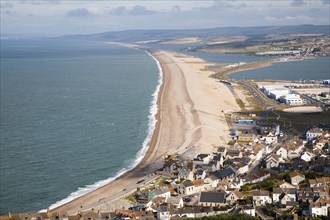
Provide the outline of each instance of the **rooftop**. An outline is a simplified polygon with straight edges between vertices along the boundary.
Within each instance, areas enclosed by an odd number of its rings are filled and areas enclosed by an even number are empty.
[[[200,202],[206,202],[221,203],[225,203],[225,195],[227,195],[223,192],[201,192],[200,197]]]

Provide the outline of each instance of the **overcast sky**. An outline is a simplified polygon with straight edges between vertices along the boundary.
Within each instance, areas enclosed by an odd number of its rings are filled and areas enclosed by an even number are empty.
[[[330,0],[271,0],[267,1],[261,0],[247,0],[243,1],[235,0],[223,0],[209,1],[205,0],[195,1],[181,0],[183,1],[171,1],[167,0],[159,1],[150,0],[140,1],[132,1],[66,0],[1,0],[1,34],[34,33],[58,35],[94,33],[132,29],[192,29],[237,26],[293,25],[300,24],[321,24],[329,25],[329,14]]]

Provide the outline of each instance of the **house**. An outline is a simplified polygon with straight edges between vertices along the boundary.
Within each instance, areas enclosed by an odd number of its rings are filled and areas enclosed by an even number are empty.
[[[166,199],[166,203],[173,205],[175,208],[180,208],[184,206],[183,199],[180,197],[169,197],[167,198]]]
[[[164,203],[160,205],[157,210],[157,219],[160,220],[169,220],[171,216],[170,217],[170,212],[171,208],[170,204],[166,203]]]
[[[194,159],[193,162],[195,165],[194,161],[201,161],[203,165],[204,164],[208,164],[210,162],[211,156],[210,154],[201,154],[197,155]]]
[[[195,193],[195,185],[190,181],[186,181],[178,185],[178,193],[181,194],[190,195]]]
[[[276,155],[277,155],[284,159],[285,161],[288,157],[288,152],[286,148],[282,147],[281,147],[276,151]]]
[[[256,136],[252,133],[245,134],[243,133],[241,134],[239,134],[237,138],[237,141],[240,142],[253,142],[255,137]],[[228,152],[227,153],[228,155]]]
[[[238,150],[228,150],[226,156],[227,159],[242,158],[242,152],[241,152]]]
[[[290,209],[288,208],[298,207],[299,206],[299,202],[295,201],[289,201],[291,202],[286,202],[285,207],[285,208]]]
[[[250,206],[245,205],[240,207],[241,212],[245,213],[252,216],[255,216],[255,209],[254,208]]]
[[[162,188],[155,189],[153,192],[155,197],[163,197],[168,198],[172,195],[171,194],[168,188],[168,187],[160,187]]]
[[[165,161],[165,163],[163,167],[163,175],[169,176],[173,176],[172,175],[176,169],[176,166],[175,161]]]
[[[297,158],[299,158],[301,155],[299,152],[290,150],[288,153],[287,157],[292,160],[292,159]]]
[[[216,170],[219,170],[222,165],[223,167],[224,157],[222,155],[218,156],[220,155],[215,155],[213,158],[213,160],[211,162],[215,164],[216,164]]]
[[[308,141],[321,136],[323,134],[323,130],[319,128],[314,127],[316,128],[313,128],[307,131],[306,134],[306,138]]]
[[[211,176],[217,177],[215,178],[220,181],[227,179],[228,180],[233,180],[235,176],[235,170],[231,167],[229,167],[220,171],[211,172],[210,175]]]
[[[194,179],[197,180],[202,180],[206,178],[206,172],[202,169],[197,169],[194,174]]]
[[[193,181],[192,182],[193,186],[194,184],[194,193],[196,193],[200,192],[204,190],[204,182],[201,180],[195,180]]]
[[[279,163],[279,167],[278,168],[280,172],[285,172],[299,170],[307,170],[311,167],[310,166],[307,162],[303,160],[300,160],[296,162],[286,163]]]
[[[200,195],[199,201],[198,205],[201,206],[225,206],[226,204],[226,194],[223,192],[201,192]]]
[[[316,144],[315,146],[314,144],[314,148],[321,150],[323,149],[328,142],[328,140],[322,139],[323,140],[319,140]]]
[[[178,169],[178,174],[177,178],[180,179],[192,180],[191,181],[194,179],[194,175],[192,171],[188,169]]]
[[[145,204],[145,208],[149,211],[156,211],[159,205],[165,203],[166,199],[165,197],[156,197],[154,198],[147,203]],[[132,208],[133,211],[133,209],[135,210],[132,206],[130,209]]]
[[[252,194],[253,196],[253,202],[255,206],[260,206],[264,205],[269,204],[272,202],[270,197],[269,196],[269,192],[265,190],[254,190]]]
[[[221,156],[224,157],[226,155],[227,151],[228,150],[224,147],[220,147],[217,149],[217,153]]]
[[[284,191],[280,188],[273,188],[273,190],[272,199],[274,203],[279,202],[280,199],[279,198],[283,192]]]
[[[311,213],[313,217],[329,216],[328,215],[328,210],[330,206],[330,202],[329,200],[319,199],[317,201],[310,203],[311,209]]]
[[[285,206],[287,206],[285,205],[290,202],[294,202],[296,201],[292,199],[289,195],[284,192],[284,193],[281,194],[279,198],[279,201],[280,205]]]
[[[198,166],[198,168],[203,170],[207,172],[210,172],[218,170],[217,167],[221,167],[217,164],[219,162],[213,161],[209,162],[211,163],[200,165],[202,166]]]
[[[310,188],[303,188],[305,189],[298,190],[297,193],[297,201],[302,202],[312,202],[316,200],[319,196],[320,195],[319,192],[314,191]]]
[[[171,212],[171,219],[175,219],[190,218],[194,218],[196,217],[196,213],[199,211],[197,207],[182,207],[184,208],[173,209]]]
[[[231,204],[235,204],[237,201],[238,200],[243,198],[242,194],[237,190],[239,189],[236,189],[234,190],[228,194],[228,196],[226,198],[227,203]]]
[[[296,188],[296,187],[289,183],[285,181],[281,180],[281,182],[280,180],[277,184],[280,186],[278,187],[283,189],[284,187],[284,189],[287,188]]]
[[[133,217],[132,215],[133,219],[147,220],[151,220],[156,219],[153,212],[151,211],[147,211],[139,210],[132,213],[134,213]],[[110,218],[102,218],[102,217],[99,219],[106,220],[111,219],[115,219],[116,217],[117,216],[111,217],[110,215]]]
[[[305,180],[305,176],[300,173],[296,171],[294,172],[289,175],[291,180],[291,184],[295,186],[296,186],[301,182]]]
[[[266,153],[266,146],[264,145],[255,145],[253,148],[253,152],[255,155],[255,160],[260,160]]]
[[[280,160],[279,162],[280,157],[277,155],[272,154],[270,155],[266,158],[265,165],[266,163],[266,168],[271,169],[269,168],[278,167],[279,165]]]
[[[242,157],[244,158],[239,158],[229,159],[224,162],[224,166],[229,166],[235,169],[237,173],[238,174],[242,174],[246,173],[249,169],[249,167],[251,160],[249,157]]]
[[[315,159],[316,155],[308,151],[305,151],[304,154],[301,155],[301,159],[307,162],[310,162],[314,157]]]
[[[270,177],[270,173],[268,172],[263,171],[259,171],[256,173],[252,173],[254,174],[250,173],[248,174],[243,177],[241,177],[242,181],[246,184],[247,183],[255,183],[260,182]]]
[[[268,135],[262,137],[261,140],[265,142],[267,144],[276,144],[277,142],[277,136],[275,135],[271,132],[268,133],[270,134],[266,134]]]
[[[296,201],[297,199],[296,193],[297,195],[297,189],[295,188],[279,188],[275,187],[277,188],[273,188],[273,194],[272,199],[273,197],[273,202],[281,202],[281,199],[283,199],[284,196],[285,195],[291,199],[289,200],[286,198],[285,197],[286,201]],[[287,203],[282,203],[285,204]]]
[[[309,179],[308,182],[308,186],[312,188],[313,187],[326,187],[328,186],[329,188],[330,184],[330,177],[321,177],[323,178]]]
[[[142,203],[146,203],[151,200],[155,196],[154,193],[146,190],[141,190],[143,191],[137,191],[136,196],[136,198],[137,202]]]

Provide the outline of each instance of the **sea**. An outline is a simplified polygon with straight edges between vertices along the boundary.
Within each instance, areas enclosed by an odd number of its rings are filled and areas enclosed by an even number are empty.
[[[157,96],[162,80],[162,74],[158,63],[151,55],[144,51],[106,43],[57,39],[42,39],[28,40],[19,39],[15,40],[1,40],[1,93],[0,162],[0,215],[11,213],[33,212],[57,206],[78,196],[88,192],[109,182],[119,175],[134,167],[142,158],[146,151],[156,122],[155,115],[157,111]]]
[[[30,212],[58,206],[107,183],[136,165],[143,158],[156,123],[155,115],[157,111],[157,97],[162,80],[162,72],[159,64],[148,52],[122,46],[99,42],[58,39],[18,39],[16,40],[1,40],[0,107],[0,214]],[[317,58],[293,62],[276,63],[270,67],[239,72],[230,76],[239,79],[329,79],[329,58]],[[169,49],[178,51],[223,65],[240,62],[252,62],[268,58],[236,54],[183,52],[181,46],[162,45],[162,49]]]

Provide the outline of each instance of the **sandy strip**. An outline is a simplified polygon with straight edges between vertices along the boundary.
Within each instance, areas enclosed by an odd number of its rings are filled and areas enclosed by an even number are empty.
[[[315,106],[301,106],[297,107],[292,107],[283,109],[284,112],[301,113],[308,113],[321,112],[323,111],[322,108]]]
[[[160,51],[152,51],[152,53],[160,63],[162,67],[164,75],[162,88],[159,94],[158,103],[159,111],[156,116],[158,121],[148,151],[144,158],[137,167],[123,175],[114,181],[96,190],[60,207],[51,211],[54,212],[64,212],[71,214],[84,210],[88,210],[92,208],[96,211],[114,211],[112,210],[103,210],[102,207],[111,207],[105,204],[113,205],[120,198],[127,195],[146,182],[157,177],[153,173],[163,165],[163,155],[167,153],[171,154],[178,153],[188,158],[200,152],[211,152],[214,146],[224,145],[228,140],[228,129],[223,112],[229,110],[239,110],[234,98],[230,91],[224,85],[209,77],[213,73],[205,69],[209,64],[201,59],[190,57],[172,52]],[[145,181],[139,184],[136,183],[143,180]]]

